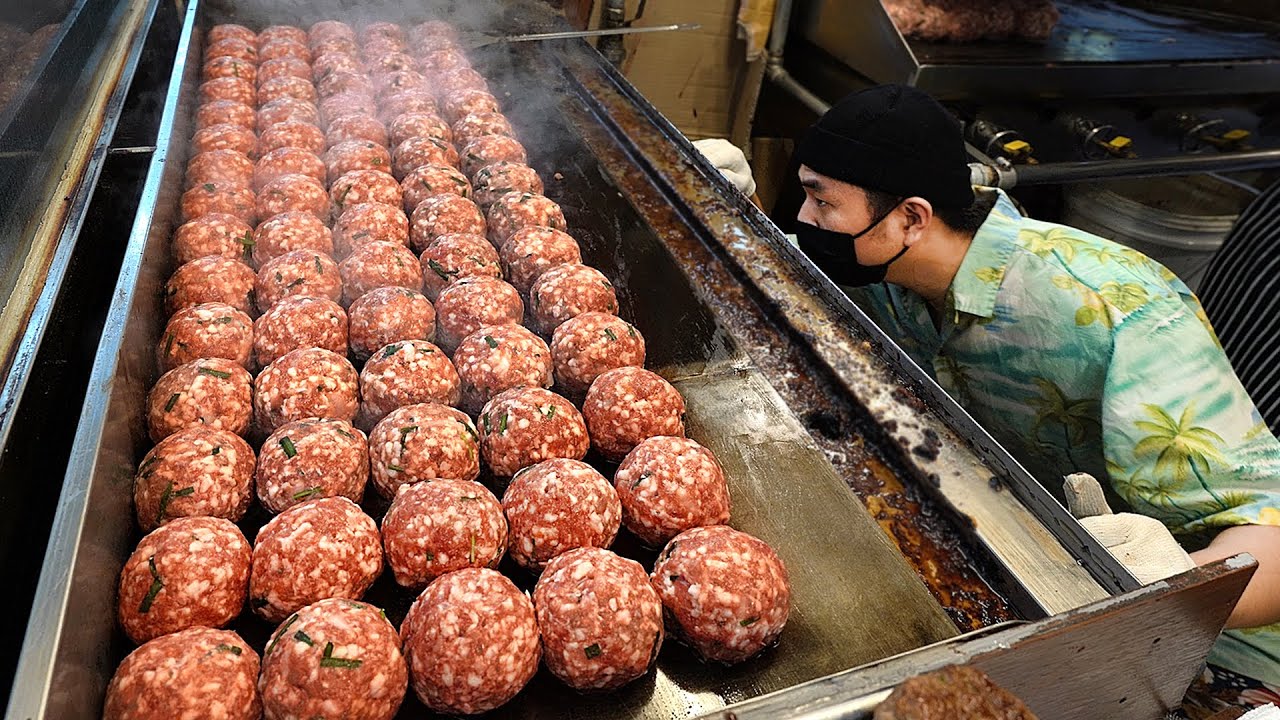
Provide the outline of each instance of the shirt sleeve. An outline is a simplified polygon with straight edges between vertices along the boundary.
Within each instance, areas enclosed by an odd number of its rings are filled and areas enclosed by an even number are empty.
[[[1197,534],[1228,526],[1250,524],[1280,525],[1280,444],[1266,426],[1210,330],[1198,316],[1195,299],[1170,295],[1147,302],[1114,326],[1112,355],[1106,375],[1101,412],[1104,451],[1113,488],[1135,511],[1158,518],[1176,534]]]

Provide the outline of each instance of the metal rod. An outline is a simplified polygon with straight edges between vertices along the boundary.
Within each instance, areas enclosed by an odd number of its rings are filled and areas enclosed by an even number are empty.
[[[1001,187],[1041,185],[1086,182],[1099,179],[1148,177],[1197,174],[1215,172],[1232,172],[1280,167],[1280,149],[1206,155],[1180,156],[1161,158],[1053,163],[1018,167],[1008,172],[1008,185],[1002,180]]]
[[[769,57],[766,68],[766,75],[769,80],[794,97],[819,116],[823,115],[832,107],[793,77],[786,69],[784,63],[785,47],[789,29],[792,5],[792,0],[777,0],[768,43]]]
[[[534,41],[568,39],[607,36],[639,34],[659,32],[695,30],[702,28],[700,23],[682,23],[659,26],[629,27],[575,31],[567,31],[510,36],[497,39],[497,42],[504,42],[508,43]]]
[[[784,54],[787,37],[789,29],[792,5],[792,0],[777,0],[768,43],[768,52],[780,61]]]

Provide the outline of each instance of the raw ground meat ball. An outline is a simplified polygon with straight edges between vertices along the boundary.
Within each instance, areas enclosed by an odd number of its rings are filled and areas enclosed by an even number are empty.
[[[373,61],[389,55],[403,54],[407,47],[403,40],[389,37],[376,37],[362,43],[361,52],[363,57],[370,62],[372,68]],[[379,70],[384,70],[380,66]]]
[[[294,148],[307,151],[318,157],[326,148],[324,134],[313,124],[300,121],[285,121],[276,124],[265,130],[258,139],[257,150],[259,157],[266,157],[269,153],[285,148]],[[319,178],[323,181],[326,177],[324,165],[321,160],[321,173]]]
[[[183,264],[206,256],[219,256],[234,260],[242,260],[252,241],[252,227],[233,215],[215,213],[201,216],[178,227],[173,238],[173,252],[178,263]]]
[[[527,165],[507,162],[498,162],[484,167],[476,173],[473,179],[474,199],[477,204],[486,209],[502,196],[512,192],[539,194],[543,193],[544,186],[537,172]]]
[[[436,195],[445,194],[453,194],[468,199],[471,194],[471,185],[460,171],[451,166],[441,165],[422,165],[405,174],[401,181],[405,211],[410,213],[425,200]]]
[[[341,300],[342,282],[338,266],[329,256],[311,251],[299,250],[283,254],[264,264],[259,270],[254,287],[254,292],[259,310],[264,312],[286,297],[310,297],[325,298],[335,301]]]
[[[442,291],[462,278],[473,277],[490,277],[501,280],[502,272],[497,253],[483,236],[468,234],[450,234],[438,237],[432,245],[422,252],[421,259],[424,278],[424,291],[428,298],[437,299]]]
[[[322,55],[339,53],[348,55],[354,58],[358,56],[358,46],[354,41],[346,38],[334,37],[314,42],[312,44],[313,50],[313,56],[322,56]]]
[[[389,720],[395,716],[403,700],[407,686],[407,669],[396,631],[379,608],[360,602],[337,598],[322,600],[301,610],[285,621],[273,635],[264,652],[258,687],[261,694],[265,717],[272,720],[290,718],[341,718],[345,720]]]
[[[521,387],[502,392],[489,401],[482,410],[477,421],[477,426],[481,433],[481,450],[483,459],[496,477],[510,477],[522,469],[549,459],[562,458],[581,460],[589,450],[590,444],[584,419],[571,402],[543,388]]]
[[[527,161],[527,154],[523,146],[518,141],[504,135],[486,135],[474,139],[462,148],[460,169],[469,177],[473,176],[482,168],[497,162],[510,162],[524,165]]]
[[[488,85],[484,76],[471,68],[459,68],[454,70],[437,74],[437,82],[443,94],[447,94],[465,89],[474,89],[488,91]]]
[[[272,150],[262,155],[257,162],[252,173],[253,186],[256,192],[261,194],[266,186],[273,181],[287,175],[298,174],[310,177],[322,185],[326,182],[326,169],[322,160],[312,151],[298,147],[289,146]],[[281,123],[268,130],[269,133],[285,124]]]
[[[378,116],[384,123],[389,123],[401,115],[408,113],[436,113],[438,109],[434,97],[430,93],[419,90],[407,90],[385,96],[380,104]]]
[[[279,513],[308,500],[331,497],[344,497],[356,503],[361,501],[369,475],[369,462],[366,435],[346,421],[330,419],[309,419],[286,424],[278,429],[263,442],[256,473],[256,494],[263,506],[273,513]]]
[[[621,506],[613,486],[590,465],[574,459],[552,459],[532,466],[515,476],[505,491],[502,503],[509,527],[508,551],[513,560],[526,569],[538,572],[553,558],[572,549],[583,547],[607,548],[614,542],[621,523]]]
[[[414,169],[426,165],[434,165],[455,166],[459,161],[458,153],[450,143],[433,137],[412,137],[397,146],[392,152],[394,173],[399,178],[403,178]]]
[[[537,227],[527,227],[517,231],[504,243],[499,253],[500,259],[509,282],[523,294],[527,294],[533,283],[541,274],[551,267],[563,264],[580,264],[582,260],[578,243],[573,237],[559,230]]]
[[[315,22],[308,30],[308,42],[312,47],[322,41],[336,38],[349,40],[354,42],[356,38],[355,30],[345,22],[330,20]]]
[[[253,82],[244,79],[232,77],[221,77],[201,83],[198,89],[198,101],[202,104],[224,100],[228,100],[254,106],[257,102],[257,93]]]
[[[372,95],[374,91],[373,85],[364,73],[354,70],[332,70],[317,81],[316,88],[320,97],[331,97],[338,94],[351,92],[361,94]]]
[[[160,636],[198,626],[222,627],[239,615],[244,605],[250,569],[250,547],[240,530],[229,520],[210,517],[187,517],[173,520],[145,536],[125,563],[118,583],[118,618],[127,635],[138,644]]]
[[[442,109],[446,118],[455,123],[462,118],[468,115],[484,113],[501,113],[501,107],[496,98],[487,91],[472,89],[461,89],[443,96],[441,103]]]
[[[384,146],[388,144],[388,136],[386,128],[380,121],[373,117],[357,115],[352,115],[334,119],[329,125],[325,135],[325,141],[329,147],[350,141],[364,141],[371,142]]]
[[[564,231],[568,228],[560,206],[544,196],[525,192],[512,192],[500,197],[489,207],[487,217],[490,241],[499,248],[514,232],[525,227],[546,227]]]
[[[362,44],[368,44],[373,40],[381,38],[388,39],[403,44],[406,39],[404,31],[396,24],[388,22],[374,22],[363,27],[360,31],[358,36],[359,40]]]
[[[383,44],[381,47],[373,46],[366,48],[362,54],[365,59],[370,75],[379,76],[402,71],[417,71],[417,63],[413,58],[396,47]]]
[[[439,38],[448,41],[456,41],[458,37],[457,31],[448,21],[438,20],[430,20],[413,26],[408,33],[410,40],[414,43],[420,43],[426,40]]]
[[[294,77],[311,80],[312,66],[296,57],[281,57],[264,62],[258,66],[257,78],[259,85],[276,78],[285,77]]]
[[[381,573],[383,562],[380,536],[375,522],[347,497],[326,497],[307,500],[284,511],[266,523],[258,533],[254,544],[252,568],[249,580],[250,605],[256,614],[271,622],[278,622],[311,603],[328,598],[360,599]]]
[[[207,184],[237,187],[249,187],[253,177],[254,163],[245,154],[232,150],[217,150],[200,153],[194,156],[188,163],[184,186],[188,189]]]
[[[421,73],[411,70],[402,70],[379,75],[374,78],[377,98],[381,102],[387,98],[402,92],[411,91],[430,92],[429,82]]]
[[[411,213],[410,239],[412,247],[419,253],[429,247],[442,236],[453,234],[485,235],[487,227],[483,214],[475,203],[460,195],[448,194],[440,194],[429,197],[421,202]]]
[[[184,192],[181,199],[182,217],[184,222],[209,214],[230,214],[249,224],[256,223],[256,196],[246,185],[236,186],[213,183],[205,183]]]
[[[500,707],[516,696],[537,672],[541,651],[537,626],[531,601],[509,580],[494,570],[479,568],[462,570],[442,576],[429,585],[412,605],[400,629],[415,693],[430,709],[447,714],[476,714]]]
[[[177,269],[166,285],[165,296],[166,313],[172,314],[184,308],[207,303],[224,303],[244,312],[253,313],[256,309],[254,305],[254,273],[246,264],[223,257],[208,256],[185,263]]]
[[[325,159],[331,183],[345,173],[357,170],[374,170],[389,173],[391,169],[391,156],[386,147],[367,140],[352,140],[333,146],[326,152]]]
[[[681,637],[706,659],[726,663],[737,663],[750,658],[774,642],[787,622],[790,606],[790,587],[786,568],[774,550],[761,540],[723,525],[689,529],[671,540],[660,555],[650,578],[663,603],[666,616],[674,622]]]
[[[311,68],[311,77],[314,82],[318,83],[329,75],[338,72],[348,72],[356,74],[365,74],[364,68],[358,59],[349,54],[341,52],[330,52],[315,55]]]
[[[252,448],[240,437],[227,431],[204,427],[194,427],[168,436],[146,454],[138,468],[133,493],[136,517],[141,528],[148,532],[163,524],[180,517],[209,516],[237,522],[243,517],[249,506],[255,458]]]
[[[225,303],[207,303],[184,308],[171,316],[157,346],[157,359],[161,372],[166,372],[184,364],[203,358],[225,358],[248,369],[253,345],[253,320],[245,313]]]
[[[456,409],[438,404],[428,403],[399,408],[386,416],[369,435],[371,477],[376,488],[384,498],[393,498],[401,485],[447,478],[462,480],[475,480],[479,474],[478,434],[469,417]]]
[[[351,253],[339,266],[342,278],[343,294],[346,303],[350,304],[371,290],[381,287],[403,287],[417,292],[421,291],[423,283],[422,269],[413,253],[407,248],[400,244],[376,241],[362,244]]]
[[[358,376],[354,368],[345,357],[320,348],[308,348],[290,352],[268,365],[255,380],[253,386],[253,406],[255,420],[261,431],[269,433],[290,422],[312,418],[326,418],[353,421],[358,408]]]
[[[361,371],[361,423],[363,427],[372,428],[392,411],[400,407],[423,403],[437,403],[456,407],[460,398],[460,381],[453,364],[437,346],[425,340],[403,340],[388,345],[373,354]]]
[[[405,113],[393,119],[389,126],[391,145],[396,146],[413,137],[432,137],[447,142],[452,142],[453,136],[449,125],[435,113]]]
[[[681,437],[656,436],[643,441],[627,455],[615,474],[614,483],[622,503],[624,525],[650,547],[660,547],[683,531],[697,527],[723,524],[729,521],[731,507],[729,491],[722,468],[711,451],[691,440]]]
[[[254,356],[258,367],[264,367],[292,350],[318,347],[345,355],[348,340],[347,315],[341,306],[331,300],[312,297],[290,297],[282,299],[261,315],[254,324]]]
[[[258,45],[262,46],[277,41],[290,41],[302,44],[309,44],[309,35],[299,27],[286,25],[274,25],[263,29],[258,35]]]
[[[257,35],[247,27],[236,24],[219,24],[211,28],[206,35],[206,42],[211,46],[226,39],[235,39],[256,46],[257,42]]]
[[[250,63],[257,63],[257,52],[256,45],[232,37],[208,44],[205,49],[204,56],[205,63],[221,57],[230,57]]]
[[[372,96],[367,94],[350,92],[348,93],[341,93],[322,99],[320,105],[320,112],[326,126],[337,118],[353,115],[367,115],[372,116],[374,103]]]
[[[219,101],[201,105],[196,112],[196,126],[197,130],[220,124],[230,124],[252,130],[256,127],[256,115],[252,106],[232,101]]]
[[[618,302],[613,285],[604,275],[594,268],[579,264],[564,264],[549,269],[539,276],[530,289],[530,308],[533,319],[541,332],[551,334],[563,322],[586,312],[618,313]]]
[[[202,68],[201,78],[204,82],[224,77],[230,77],[245,80],[252,83],[256,83],[256,65],[248,61],[229,56],[222,56],[207,60]]]
[[[580,691],[614,690],[644,675],[655,661],[663,641],[663,606],[641,564],[602,549],[592,547],[569,550],[548,563],[534,590],[533,599],[548,669],[569,686]]]
[[[251,377],[245,369],[233,361],[219,358],[205,358],[183,365],[162,375],[148,395],[148,426],[151,439],[156,442],[187,428],[201,426],[224,430],[241,435],[248,429],[252,414]]]
[[[349,343],[352,356],[358,361],[364,361],[375,352],[392,343],[407,340],[433,340],[435,335],[435,314],[433,306],[423,295],[404,288],[386,287],[369,291],[349,307]]]
[[[520,387],[550,387],[552,383],[550,353],[542,339],[515,323],[483,327],[462,341],[453,356],[462,384],[462,398],[460,407],[470,412],[476,412],[495,396],[503,391]]]
[[[309,212],[286,212],[274,216],[259,224],[253,235],[252,257],[254,264],[259,267],[288,252],[300,250],[329,255],[333,255],[334,249],[332,233],[319,218]]]
[[[256,117],[256,125],[259,133],[263,133],[275,124],[288,121],[298,121],[318,125],[318,110],[314,104],[290,97],[283,97],[264,104],[258,109]]]
[[[439,479],[400,487],[383,520],[382,528],[385,554],[397,583],[403,587],[419,589],[441,575],[466,568],[497,567],[506,550],[507,526],[500,503],[487,488],[477,482],[447,479]]]
[[[284,212],[310,212],[323,222],[328,222],[330,215],[330,201],[322,182],[311,176],[299,174],[289,174],[278,177],[265,185],[257,197],[257,213],[259,217],[270,218]]]
[[[259,61],[264,62],[274,59],[285,57],[293,57],[309,63],[312,58],[311,52],[305,44],[285,39],[273,41],[265,44],[260,44],[258,52]]]
[[[334,224],[334,244],[338,257],[346,257],[357,247],[365,243],[379,241],[409,246],[409,219],[398,207],[379,203],[358,203],[344,205],[343,211]]]
[[[192,139],[191,151],[197,157],[203,153],[222,150],[233,151],[251,157],[255,154],[258,142],[257,138],[252,130],[227,123],[223,123],[207,127],[197,131]]]
[[[490,135],[501,135],[515,138],[515,132],[509,121],[503,114],[495,112],[487,112],[467,115],[459,119],[453,126],[453,135],[459,146],[465,146],[478,138]]]
[[[402,202],[402,195],[399,183],[388,173],[378,170],[362,169],[344,173],[331,183],[330,194],[335,211],[340,216],[345,213],[346,207],[368,203],[377,203],[399,207]]]
[[[198,627],[154,639],[131,652],[117,669],[107,689],[103,720],[149,720],[159,717],[201,718],[216,717],[225,720],[259,720],[262,710],[256,686],[260,660],[256,652],[234,632]]]
[[[686,404],[677,390],[661,376],[638,367],[625,367],[602,373],[592,384],[583,403],[582,410],[594,446],[607,458],[614,461],[621,460],[636,446],[647,438],[658,436],[684,436],[683,416]]]
[[[518,324],[523,316],[523,303],[514,287],[496,278],[480,276],[474,276],[458,280],[441,292],[436,302],[438,336],[441,346],[448,350],[455,349],[463,339],[485,326],[509,324]]]
[[[571,398],[582,398],[597,377],[607,371],[626,366],[644,367],[645,345],[643,337],[631,324],[611,314],[588,311],[570,319],[556,328],[550,345],[557,387]]]

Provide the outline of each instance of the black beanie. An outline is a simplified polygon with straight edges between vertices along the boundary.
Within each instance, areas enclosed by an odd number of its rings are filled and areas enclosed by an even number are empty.
[[[796,160],[820,174],[864,188],[903,197],[918,196],[941,208],[965,208],[974,202],[967,156],[959,123],[935,100],[917,89],[901,85],[880,85],[845,97],[829,110],[801,139],[796,152]]]

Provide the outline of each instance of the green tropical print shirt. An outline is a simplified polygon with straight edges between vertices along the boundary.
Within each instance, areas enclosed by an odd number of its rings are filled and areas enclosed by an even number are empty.
[[[923,298],[898,286],[880,284],[852,294],[877,323],[1046,486],[1059,497],[1062,475],[1079,470],[1110,480],[1110,489],[1133,511],[1156,518],[1190,544],[1204,544],[1218,528],[1244,524],[1280,525],[1280,448],[1233,371],[1196,297],[1172,272],[1137,251],[1072,228],[1025,218],[1002,191],[988,218],[976,234],[951,287],[937,327]],[[1280,624],[1276,625],[1225,633],[1210,659],[1224,667],[1280,685]]]

